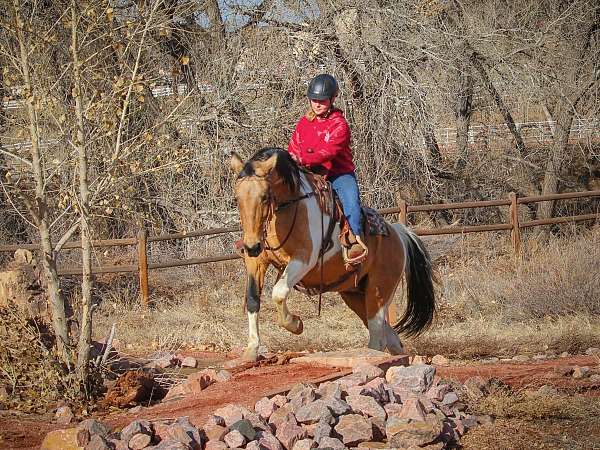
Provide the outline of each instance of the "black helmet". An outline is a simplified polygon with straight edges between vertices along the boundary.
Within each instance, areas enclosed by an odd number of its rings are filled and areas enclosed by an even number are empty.
[[[334,77],[328,74],[320,74],[313,78],[310,83],[308,87],[307,93],[307,97],[312,100],[323,100],[330,99],[335,96],[338,92],[338,84]]]

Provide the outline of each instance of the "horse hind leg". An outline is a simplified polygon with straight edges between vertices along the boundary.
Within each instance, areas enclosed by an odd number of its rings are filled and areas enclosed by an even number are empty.
[[[396,333],[386,319],[384,326],[384,331],[386,342],[386,346],[388,351],[393,355],[397,355],[404,354],[404,348],[397,333]]]

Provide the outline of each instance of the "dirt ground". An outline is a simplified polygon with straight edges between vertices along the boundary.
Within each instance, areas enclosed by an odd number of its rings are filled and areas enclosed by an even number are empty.
[[[261,397],[285,390],[296,383],[310,381],[314,382],[331,377],[343,375],[343,370],[328,367],[299,364],[258,367],[239,372],[228,382],[211,385],[195,397],[172,401],[145,408],[136,414],[126,411],[97,416],[113,426],[122,426],[136,418],[170,418],[189,416],[192,423],[201,426],[212,411],[229,403],[236,403],[251,407]],[[577,380],[570,377],[556,375],[555,368],[578,365],[597,366],[599,361],[593,357],[578,356],[569,358],[561,358],[538,362],[485,364],[469,363],[437,368],[439,377],[463,381],[472,376],[495,377],[517,389],[535,389],[545,384],[554,386],[563,392],[575,395],[600,396],[600,383],[592,383],[589,379]],[[586,448],[573,444],[570,437],[576,432],[593,440],[595,432],[600,443],[600,423],[580,423],[576,424],[562,423],[530,423],[520,424],[516,421],[498,420],[494,424],[468,432],[462,444],[464,449],[511,448],[534,448],[527,446],[532,442],[525,437],[520,441],[524,433],[542,444],[536,448]],[[3,413],[0,417],[0,449],[36,449],[49,431],[61,428],[52,422],[52,416],[18,416]],[[560,435],[565,447],[551,438],[547,443],[543,438],[549,436],[547,431],[550,426]],[[503,446],[491,437],[503,435]],[[511,441],[513,433],[516,442]],[[519,430],[518,437],[514,430]]]

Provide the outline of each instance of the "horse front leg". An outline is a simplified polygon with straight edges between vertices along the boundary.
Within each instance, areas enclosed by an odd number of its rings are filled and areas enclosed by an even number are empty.
[[[292,288],[311,270],[312,266],[301,261],[292,259],[286,267],[281,277],[273,288],[272,296],[278,311],[278,317],[277,321],[279,325],[294,334],[301,334],[303,331],[303,324],[302,319],[298,316],[290,313],[287,306],[286,300]]]
[[[259,320],[260,300],[261,294],[264,284],[265,275],[268,265],[262,258],[252,258],[245,255],[245,261],[247,273],[245,303],[248,320],[248,345],[242,356],[243,360],[253,361],[257,361],[260,343],[259,326]]]

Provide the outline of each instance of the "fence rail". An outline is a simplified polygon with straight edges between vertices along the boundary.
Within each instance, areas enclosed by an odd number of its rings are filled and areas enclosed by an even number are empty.
[[[509,206],[508,222],[467,226],[457,226],[428,229],[422,228],[415,229],[416,234],[424,236],[432,235],[463,234],[467,233],[497,231],[510,231],[514,253],[519,255],[521,243],[520,229],[555,224],[600,219],[600,212],[520,222],[518,211],[519,205],[548,201],[596,197],[600,196],[600,190],[577,192],[539,196],[520,197],[511,192],[508,199],[441,204],[411,205],[401,199],[396,207],[380,209],[379,212],[384,215],[398,214],[398,222],[408,225],[408,215],[412,213],[446,210]],[[197,237],[218,235],[239,232],[240,228],[235,226],[179,233],[148,236],[147,230],[140,230],[136,238],[130,238],[92,241],[93,247],[112,247],[136,245],[138,252],[138,265],[119,265],[92,267],[92,273],[139,273],[141,302],[146,305],[149,299],[148,276],[149,270],[205,264],[241,259],[240,255],[234,253],[156,263],[148,262],[148,243]],[[11,252],[18,249],[39,250],[40,244],[12,244],[10,245],[0,245],[0,252]],[[59,276],[82,274],[82,267],[63,267],[58,269]],[[80,241],[71,241],[64,244],[62,249],[72,249],[81,248]]]

